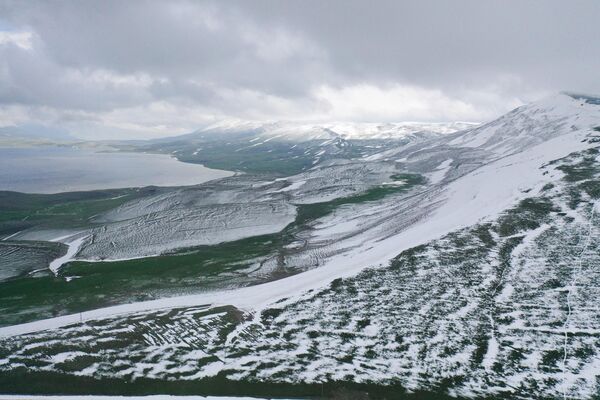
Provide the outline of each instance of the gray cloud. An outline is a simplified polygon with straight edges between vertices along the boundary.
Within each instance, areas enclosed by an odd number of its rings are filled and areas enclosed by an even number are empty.
[[[308,6],[303,2],[261,2],[262,8],[241,1],[265,22],[277,18],[298,29],[302,29],[311,38],[320,42],[335,63],[336,70],[342,69],[360,77],[398,79],[425,84],[446,85],[456,79],[467,81],[484,80],[496,74],[508,74],[521,75],[535,82],[547,84],[560,77],[566,85],[600,85],[589,73],[600,66],[600,47],[594,22],[600,14],[600,3],[592,1],[561,2],[557,1],[491,1],[425,1],[414,2],[378,1],[375,8],[362,1],[334,2],[315,2]],[[585,74],[587,81],[581,79],[577,72]]]
[[[390,1],[224,1],[122,1],[0,1],[0,125],[29,123],[61,125],[76,134],[91,137],[139,137],[181,133],[220,118],[399,120],[489,119],[526,100],[561,90],[600,93],[600,45],[595,28],[600,11],[600,1],[426,1],[412,2]]]

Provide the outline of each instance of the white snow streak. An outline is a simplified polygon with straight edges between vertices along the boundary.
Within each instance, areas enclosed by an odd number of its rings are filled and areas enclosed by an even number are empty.
[[[53,273],[56,277],[58,274],[58,272],[62,265],[66,263],[71,260],[75,256],[82,244],[88,236],[84,236],[67,243],[68,249],[66,254],[54,260],[49,264],[49,268]]]
[[[567,303],[568,311],[564,326],[564,354],[562,366],[563,380],[562,384],[563,390],[563,398],[567,400],[567,390],[568,386],[567,379],[567,370],[568,348],[569,337],[568,334],[570,329],[571,317],[572,313],[571,298],[574,290],[576,290],[577,279],[582,266],[583,255],[588,248],[590,244],[593,227],[593,222],[595,214],[595,210],[597,203],[594,203],[592,207],[590,218],[588,224],[589,226],[587,235],[580,251],[575,270],[573,274],[573,278],[569,286],[567,286]]]

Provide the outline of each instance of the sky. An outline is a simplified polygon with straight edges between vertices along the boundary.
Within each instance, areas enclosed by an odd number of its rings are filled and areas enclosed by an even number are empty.
[[[600,39],[597,26],[600,15],[600,1],[465,0],[375,1],[334,0],[130,1],[0,1],[0,127],[27,126],[63,132],[85,139],[129,139],[162,137],[189,132],[224,119],[259,120],[386,122],[419,121],[488,121],[524,103],[562,91],[600,94]]]

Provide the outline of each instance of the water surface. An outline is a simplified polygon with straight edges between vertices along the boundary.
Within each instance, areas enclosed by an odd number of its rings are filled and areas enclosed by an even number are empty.
[[[181,186],[199,184],[207,181],[232,175],[232,172],[207,168],[201,165],[180,162],[168,155],[135,153],[100,152],[70,147],[33,147],[31,148],[0,148],[0,190],[6,190],[30,193],[50,193],[147,186]]]

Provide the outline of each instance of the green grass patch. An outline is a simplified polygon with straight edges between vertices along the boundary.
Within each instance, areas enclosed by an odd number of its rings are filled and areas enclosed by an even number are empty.
[[[394,174],[390,176],[391,179],[395,181],[404,181],[406,185],[411,186],[426,184],[427,180],[424,176],[417,174],[401,173],[397,173],[399,174]]]
[[[233,284],[243,285],[259,282],[257,277],[252,278],[247,275],[247,269],[253,260],[271,253],[281,239],[275,235],[266,235],[213,246],[202,246],[175,254],[114,262],[71,262],[61,268],[59,276],[32,277],[27,276],[0,283],[0,325],[10,325],[38,319],[79,312],[101,307],[131,302],[148,300],[172,295],[196,292],[205,289],[221,287]],[[63,278],[67,276],[78,277],[68,282]]]
[[[563,179],[568,182],[576,182],[593,178],[600,172],[595,157],[594,149],[590,149],[587,153],[583,153],[583,159],[575,164],[564,164],[557,167],[558,170],[562,171],[565,175]]]
[[[168,142],[157,143],[139,148],[137,150],[172,154],[176,156],[179,161],[202,164],[210,168],[282,176],[290,176],[309,169],[317,158],[322,159],[330,157],[326,155],[316,155],[323,149],[322,145],[325,140],[314,140],[299,142],[284,140],[270,140],[264,143],[262,139],[252,142],[250,140],[257,137],[251,132],[246,132],[230,137],[226,140],[203,137],[176,140]],[[335,157],[342,158],[350,158],[362,156],[361,146],[346,141],[335,149]]]
[[[298,205],[298,216],[296,220],[296,225],[302,225],[314,220],[320,218],[329,214],[339,207],[344,205],[361,203],[380,200],[389,195],[405,192],[413,188],[426,182],[426,178],[421,175],[415,174],[396,174],[391,176],[392,179],[405,181],[404,185],[387,185],[377,186],[351,196],[335,199],[330,201],[310,204],[304,204]]]
[[[537,229],[547,218],[551,212],[558,211],[550,199],[542,197],[538,198],[528,198],[523,200],[515,207],[509,210],[498,219],[498,223],[495,228],[500,236],[509,236],[525,230]]]
[[[154,194],[160,189],[153,187],[147,187],[139,189],[121,189],[78,192],[72,192],[53,194],[31,194],[16,192],[0,191],[0,236],[7,236],[20,230],[37,226],[48,228],[66,228],[87,226],[91,225],[89,219],[98,214],[115,208],[128,201]]]
[[[595,179],[591,179],[581,183],[578,188],[588,194],[591,198],[596,199],[600,198],[600,180]]]
[[[330,381],[322,383],[289,383],[252,380],[235,380],[227,378],[227,373],[220,373],[215,377],[192,380],[162,380],[143,378],[134,380],[119,378],[96,378],[70,375],[56,372],[31,372],[22,367],[11,371],[0,373],[0,386],[6,394],[41,394],[82,395],[86,394],[107,395],[147,395],[156,394],[220,396],[254,396],[272,398],[293,398],[368,399],[455,400],[461,398],[448,396],[444,391],[456,383],[451,383],[426,391],[412,391],[408,393],[400,384],[394,383],[387,384],[357,383],[350,381]]]

